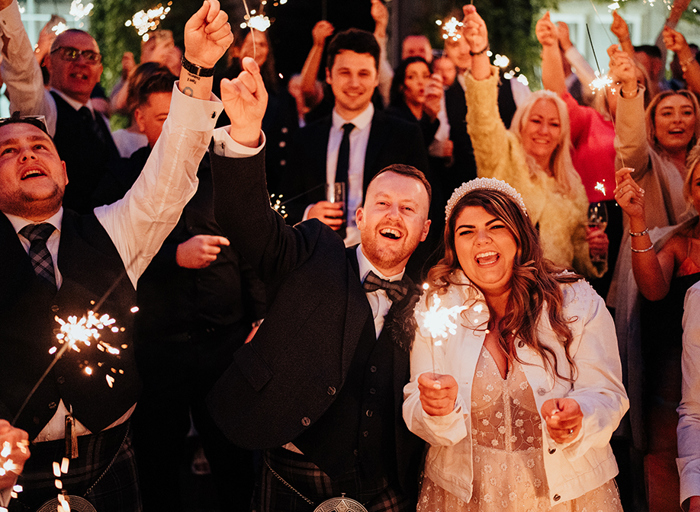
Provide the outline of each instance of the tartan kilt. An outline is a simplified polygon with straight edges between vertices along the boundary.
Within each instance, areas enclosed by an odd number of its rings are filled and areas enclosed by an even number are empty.
[[[142,508],[138,484],[138,478],[129,428],[130,421],[99,433],[78,437],[78,458],[70,461],[68,473],[61,476],[61,481],[68,494],[82,497],[89,501],[99,512],[140,512]],[[31,454],[17,483],[23,487],[17,498],[10,501],[9,512],[24,512],[35,511],[44,503],[57,496],[59,492],[55,485],[56,478],[53,473],[53,461],[60,463],[65,454],[65,440],[35,443],[30,446]]]
[[[361,481],[357,471],[353,471],[339,479],[334,480],[304,456],[282,448],[263,451],[262,475],[256,486],[254,512],[312,512],[324,501],[342,494],[361,503],[370,512],[402,512],[415,511],[416,503],[411,500],[395,486],[390,485],[386,479],[373,485]],[[272,473],[271,468],[299,493],[291,489]],[[310,500],[313,504],[308,503],[304,498]]]

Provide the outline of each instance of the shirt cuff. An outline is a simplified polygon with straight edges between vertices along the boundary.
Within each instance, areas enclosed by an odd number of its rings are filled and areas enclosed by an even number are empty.
[[[202,100],[190,97],[180,91],[179,86],[179,81],[175,81],[169,115],[174,123],[182,126],[186,126],[195,131],[205,132],[214,130],[218,117],[223,110],[223,103],[212,93],[209,100]]]
[[[220,156],[231,158],[243,158],[256,155],[262,150],[266,143],[266,135],[261,130],[260,144],[255,148],[248,147],[240,144],[231,138],[229,134],[229,127],[227,126],[215,130],[213,134],[214,146],[214,153]]]

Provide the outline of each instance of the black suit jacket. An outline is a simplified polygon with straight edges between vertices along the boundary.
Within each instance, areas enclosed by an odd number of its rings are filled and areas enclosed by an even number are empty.
[[[325,199],[325,191],[323,186],[326,182],[326,161],[329,136],[332,125],[332,116],[326,117],[308,125],[299,131],[293,141],[291,164],[283,180],[282,190],[289,202],[286,206],[289,223],[293,224],[301,221],[306,206]],[[428,158],[421,131],[417,123],[411,123],[388,115],[380,111],[375,111],[371,125],[364,166],[363,197],[369,183],[376,173],[388,165],[399,163],[413,166],[424,172],[430,181]]]
[[[315,219],[290,228],[270,207],[263,169],[264,154],[250,158],[233,160],[212,155],[216,216],[221,228],[268,285],[275,300],[269,305],[266,318],[253,340],[235,352],[233,363],[214,387],[208,398],[210,411],[221,429],[233,442],[247,448],[258,449],[280,446],[297,438],[319,419],[333,402],[344,383],[364,326],[371,310],[356,269],[357,263],[348,254],[341,239],[329,228]],[[410,488],[422,453],[422,443],[406,429],[401,417],[402,389],[409,376],[409,353],[396,345],[394,351],[394,390],[397,472],[404,488]],[[409,301],[405,308],[411,312],[415,301]]]

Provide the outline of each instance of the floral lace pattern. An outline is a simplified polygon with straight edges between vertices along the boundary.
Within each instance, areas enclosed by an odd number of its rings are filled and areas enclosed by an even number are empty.
[[[617,489],[613,480],[579,498],[551,507],[542,454],[542,439],[540,419],[532,390],[528,383],[520,363],[515,362],[504,380],[501,375],[495,362],[486,348],[482,348],[472,389],[471,419],[474,474],[472,499],[467,504],[424,477],[417,512],[503,512],[551,511],[556,512],[622,512]]]

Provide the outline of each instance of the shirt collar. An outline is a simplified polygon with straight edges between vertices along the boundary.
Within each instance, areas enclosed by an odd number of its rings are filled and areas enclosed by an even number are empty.
[[[54,88],[50,89],[57,93],[63,99],[72,107],[77,111],[82,107],[85,106],[92,112],[93,116],[95,115],[93,104],[90,98],[87,103],[83,104],[76,100],[68,96],[61,91]]]
[[[362,130],[368,126],[371,122],[374,114],[374,107],[371,101],[367,108],[361,113],[354,118],[350,120],[343,119],[334,108],[332,114],[332,124],[333,128],[340,130],[345,123],[352,122],[358,129]]]
[[[16,233],[20,233],[18,232],[27,225],[32,224],[45,223],[49,223],[53,225],[56,229],[60,231],[60,226],[62,225],[63,207],[61,207],[57,213],[50,217],[44,220],[40,221],[33,221],[17,216],[8,213],[4,213],[13,226]]]
[[[386,276],[373,265],[364,254],[362,250],[362,244],[359,244],[356,249],[356,253],[358,262],[360,279],[362,283],[370,271],[372,271],[379,277],[391,281],[399,281],[404,275],[405,269],[398,274],[391,276]]]

